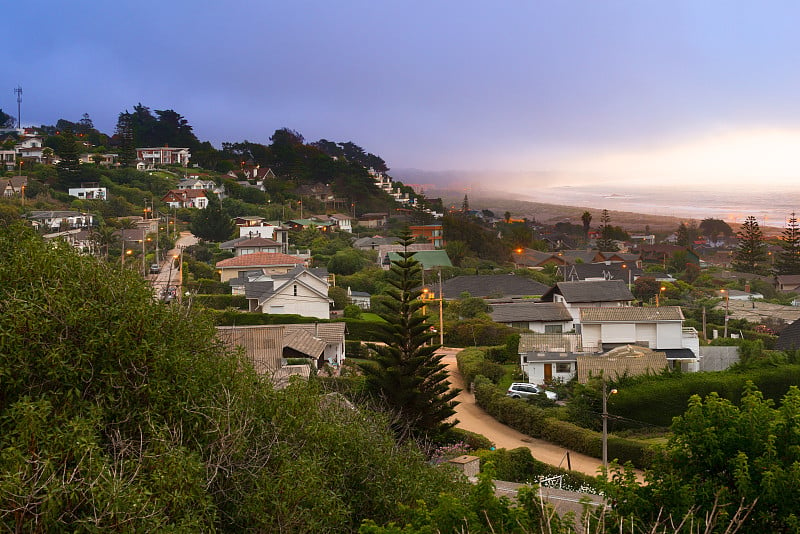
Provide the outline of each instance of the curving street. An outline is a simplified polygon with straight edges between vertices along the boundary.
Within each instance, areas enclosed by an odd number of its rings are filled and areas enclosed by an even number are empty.
[[[513,449],[519,447],[526,447],[530,449],[533,456],[538,460],[557,467],[567,468],[567,453],[569,453],[569,460],[571,469],[593,476],[597,475],[602,464],[599,459],[575,452],[551,443],[525,435],[497,421],[476,404],[474,396],[466,388],[457,366],[456,356],[461,349],[456,349],[443,347],[438,353],[444,355],[442,362],[446,364],[449,371],[451,386],[462,389],[456,399],[459,403],[456,407],[456,417],[459,422],[457,427],[484,435],[493,442],[497,448]]]

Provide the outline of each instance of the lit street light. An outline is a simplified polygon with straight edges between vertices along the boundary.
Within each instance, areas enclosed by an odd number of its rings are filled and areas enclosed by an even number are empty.
[[[607,430],[607,418],[608,420],[607,402],[610,395],[618,394],[618,389],[612,389],[607,392],[607,384],[603,376],[602,393],[602,461],[604,469],[607,469],[608,465],[608,458],[607,443],[608,439]]]
[[[728,334],[729,309],[729,291],[726,289],[719,290],[725,295],[725,308],[724,329],[724,333],[723,337],[727,338]]]

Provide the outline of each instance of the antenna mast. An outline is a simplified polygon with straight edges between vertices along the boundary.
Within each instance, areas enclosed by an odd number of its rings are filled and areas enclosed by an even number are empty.
[[[16,95],[18,106],[18,123],[17,128],[20,129],[21,127],[21,109],[22,95],[23,91],[21,86],[19,86],[13,90]]]

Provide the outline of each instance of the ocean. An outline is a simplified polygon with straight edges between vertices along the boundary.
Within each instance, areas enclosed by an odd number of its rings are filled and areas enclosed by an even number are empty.
[[[530,192],[519,199],[538,202],[669,216],[699,221],[706,218],[718,218],[730,223],[741,223],[749,216],[755,216],[760,226],[783,227],[793,211],[800,215],[800,192],[786,188],[778,188],[755,184],[751,188],[715,189],[676,187],[636,187],[628,185],[612,186],[560,186],[540,188]]]

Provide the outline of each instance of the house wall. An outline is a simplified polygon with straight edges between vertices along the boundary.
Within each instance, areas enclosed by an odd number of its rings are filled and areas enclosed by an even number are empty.
[[[327,297],[321,297],[318,293],[293,279],[277,290],[277,294],[264,303],[263,313],[286,314],[293,314],[324,319],[330,319],[330,305]],[[327,295],[327,287],[321,287],[317,281],[315,289],[323,295]],[[309,276],[304,281],[311,286],[313,277]]]
[[[581,324],[581,331],[585,347],[596,347],[600,343],[611,344],[647,342],[648,347],[655,350],[689,348],[693,347],[684,347],[682,328],[681,324],[677,322],[667,323],[605,323]]]
[[[573,329],[573,325],[572,321],[557,321],[547,322],[537,321],[535,322],[527,322],[527,328],[532,331],[539,333],[548,333],[546,330],[546,326],[553,325],[561,325],[561,333],[568,332]]]
[[[528,377],[528,382],[539,385],[545,384],[545,366],[549,363],[539,362],[521,363],[523,373]],[[552,371],[552,380],[567,382],[572,379],[576,374],[576,366],[575,362],[570,362],[570,372],[556,372],[556,362],[550,363]]]

